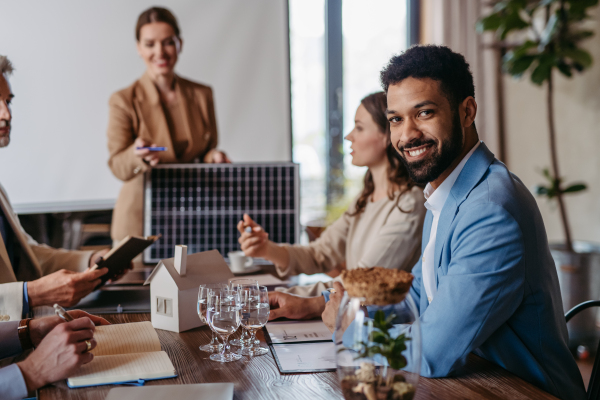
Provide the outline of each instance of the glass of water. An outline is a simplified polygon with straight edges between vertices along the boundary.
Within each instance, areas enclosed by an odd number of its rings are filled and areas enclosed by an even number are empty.
[[[207,298],[209,290],[222,289],[227,289],[229,285],[222,283],[220,284],[206,284],[200,285],[198,294],[197,311],[198,315],[202,323],[209,325],[211,329],[212,338],[210,343],[199,347],[200,350],[211,353],[217,352],[222,349],[223,345],[219,343],[216,333],[208,323],[206,319],[207,309]]]
[[[241,324],[250,334],[250,345],[242,348],[242,354],[252,356],[264,355],[268,353],[268,349],[257,345],[256,342],[260,343],[255,337],[257,330],[262,328],[268,321],[270,310],[268,295],[268,289],[264,286],[259,286],[258,290],[254,288],[242,288],[238,290],[240,298],[241,312]]]
[[[258,290],[259,285],[257,280],[253,279],[245,278],[235,278],[229,280],[230,289],[238,291],[238,288],[250,287],[254,288]],[[249,336],[246,330],[242,328],[242,333],[239,339],[232,339],[229,343],[234,346],[238,346],[243,348],[247,346],[251,345]],[[260,342],[256,343],[259,344]]]
[[[213,330],[220,336],[223,341],[224,345],[221,352],[210,355],[210,360],[221,362],[229,362],[241,359],[241,355],[231,352],[228,340],[229,336],[235,332],[240,327],[240,301],[238,293],[229,289],[217,289],[209,291],[207,298],[207,310],[206,319]]]

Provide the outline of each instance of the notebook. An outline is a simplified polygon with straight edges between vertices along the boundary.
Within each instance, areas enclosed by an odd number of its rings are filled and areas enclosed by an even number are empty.
[[[89,386],[135,382],[142,384],[146,380],[170,378],[178,376],[175,369],[167,354],[161,348],[157,334],[150,321],[142,322],[101,326],[97,326],[94,335],[97,342],[97,347],[91,351],[94,355],[94,359],[89,363],[82,366],[74,376],[68,378],[67,385],[72,388]]]
[[[97,266],[93,267],[94,269],[99,268],[108,268],[109,270],[106,274],[101,277],[101,285],[105,284],[109,279],[113,279],[124,272],[129,266],[131,262],[134,258],[159,239],[160,239],[161,235],[156,236],[140,237],[132,236],[128,236],[122,240],[97,262]]]

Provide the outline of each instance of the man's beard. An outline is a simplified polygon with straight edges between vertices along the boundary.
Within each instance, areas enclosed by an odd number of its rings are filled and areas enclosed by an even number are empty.
[[[400,148],[400,157],[413,181],[418,184],[425,184],[433,181],[439,177],[452,163],[462,152],[463,142],[463,136],[458,112],[455,112],[452,124],[451,135],[441,142],[441,146],[437,146],[435,140],[416,140],[410,143],[406,146]],[[434,144],[435,150],[426,158],[413,162],[408,162],[404,156],[404,152],[411,148],[415,148],[426,144]]]

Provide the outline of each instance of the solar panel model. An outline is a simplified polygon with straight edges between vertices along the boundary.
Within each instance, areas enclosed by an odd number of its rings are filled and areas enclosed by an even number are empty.
[[[269,239],[277,243],[296,243],[299,239],[299,173],[297,163],[258,163],[254,164],[181,164],[159,165],[146,172],[144,194],[144,232],[145,236],[161,234],[163,238],[144,251],[143,263],[156,263],[162,259],[173,257],[175,245],[182,244],[188,246],[188,254],[216,249],[226,258],[228,252],[239,249],[237,224],[246,213],[269,233]]]

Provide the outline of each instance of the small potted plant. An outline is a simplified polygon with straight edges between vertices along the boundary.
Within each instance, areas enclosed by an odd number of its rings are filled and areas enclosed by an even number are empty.
[[[337,349],[336,358],[338,375],[345,400],[411,400],[415,396],[419,378],[421,355],[418,311],[411,297],[405,295],[413,276],[405,272],[376,267],[363,270],[344,271],[341,276],[347,290],[343,297],[336,322],[335,340]],[[410,281],[398,289],[393,275],[404,275],[411,277]],[[393,304],[393,311],[386,314],[380,307]],[[353,282],[370,282],[362,288],[354,286]],[[380,272],[382,273],[379,281],[372,276]],[[348,275],[366,275],[370,277],[353,277]],[[367,315],[371,309],[372,319]],[[374,305],[378,307],[372,308],[365,305]]]

